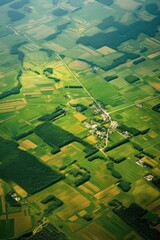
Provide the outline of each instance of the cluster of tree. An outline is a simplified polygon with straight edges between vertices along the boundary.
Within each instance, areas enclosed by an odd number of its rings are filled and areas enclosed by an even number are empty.
[[[133,61],[133,64],[137,65],[138,64],[145,61],[147,59],[143,58],[139,58],[139,59]]]
[[[12,0],[1,0],[0,2],[0,6],[1,6],[8,3],[14,1]]]
[[[159,11],[160,12],[157,4],[155,3],[152,3],[145,5],[145,9],[151,14],[155,15],[159,15]]]
[[[116,163],[119,163],[127,159],[125,158],[127,157],[121,157],[115,158],[111,156],[108,156],[110,159],[111,160]]]
[[[21,203],[18,201],[16,201],[16,199],[12,197],[13,192],[10,192],[6,194],[5,197],[6,201],[13,207],[21,207]]]
[[[11,45],[10,54],[14,55],[18,55],[18,59],[21,63],[22,65],[24,57],[24,53],[18,49],[25,44],[29,43],[26,41],[24,41],[13,45],[12,47]]]
[[[77,168],[73,168],[69,170],[68,169],[68,173],[74,176],[75,177],[79,176],[77,175],[82,175],[82,172]]]
[[[57,9],[53,12],[53,15],[59,17],[64,15],[68,13],[69,12],[64,9],[60,8],[59,8]]]
[[[25,14],[23,13],[11,10],[8,11],[8,16],[12,22],[17,21],[25,17]]]
[[[86,152],[87,153],[86,158],[92,155],[98,151],[98,149],[86,142],[82,139],[77,137],[71,133],[65,130],[60,127],[53,124],[49,122],[45,122],[42,124],[37,126],[34,130],[35,133],[39,136],[48,144],[53,147],[53,153],[58,151],[60,150],[58,149],[74,141],[81,143],[84,147],[85,146],[84,152]]]
[[[48,79],[52,79],[53,80],[57,83],[60,82],[60,79],[55,77],[49,76],[47,76]]]
[[[150,221],[143,216],[147,213],[147,210],[144,209],[135,203],[133,203],[127,208],[122,205],[118,208],[114,207],[113,212],[117,214],[120,218],[128,224],[132,226],[145,240],[152,240],[159,239],[160,237],[160,233],[159,231],[155,229],[150,227]]]
[[[97,33],[91,36],[83,36],[78,39],[77,42],[86,46],[90,46],[97,49],[102,47],[104,46],[108,46],[112,48],[116,49],[124,42],[131,39],[138,39],[136,38],[140,35],[139,34],[143,33],[153,38],[158,31],[160,17],[157,13],[157,16],[150,21],[139,19],[128,25],[123,24],[116,21],[114,20],[108,27],[108,23],[106,26],[106,30],[109,27],[115,27],[114,31],[103,32]],[[104,23],[103,25],[103,30],[104,28]]]
[[[93,220],[93,218],[91,214],[86,214],[82,217],[87,221],[89,221]]]
[[[156,187],[160,189],[160,177],[154,176],[152,180],[152,182]]]
[[[49,204],[47,208],[46,208],[44,212],[45,212],[46,216],[47,215],[52,212],[59,207],[63,205],[63,201],[59,199],[55,196],[53,196],[53,198],[52,203]]]
[[[53,68],[47,68],[45,69],[44,69],[43,73],[47,75],[48,74],[53,74]]]
[[[65,86],[65,88],[84,88],[82,86],[76,85],[69,85]]]
[[[106,71],[107,71],[112,69],[122,64],[126,63],[128,59],[131,59],[132,60],[139,57],[139,54],[129,53],[124,53],[124,55],[117,58],[113,60],[113,62],[111,64],[101,68]]]
[[[133,127],[129,127],[123,124],[120,124],[120,126],[119,124],[117,128],[122,132],[126,132],[126,131],[134,136],[136,136],[142,133],[141,132],[141,131]]]
[[[56,146],[60,148],[76,140],[76,138],[73,134],[66,131],[60,127],[53,124],[49,122],[45,122],[42,124],[37,126],[34,130],[35,133],[39,136],[48,144],[53,147]]]
[[[46,41],[50,41],[56,38],[58,38],[56,37],[62,33],[64,29],[67,29],[65,28],[69,25],[67,24],[70,24],[70,22],[68,22],[57,26],[57,30],[56,33],[54,33],[50,35],[45,38]]]
[[[54,52],[53,50],[46,48],[41,48],[40,51],[46,52],[49,58],[50,57],[51,57]]]
[[[42,204],[46,204],[50,202],[51,201],[55,200],[55,196],[51,194],[49,195],[42,200],[41,202]]]
[[[133,75],[129,75],[125,77],[125,80],[129,83],[134,83],[138,81],[139,81],[139,77]]]
[[[18,144],[10,140],[6,140],[2,138],[0,138],[0,148],[1,156],[0,175],[2,179],[13,181],[15,182],[23,188],[29,193],[32,194],[41,190],[52,184],[56,183],[65,177],[61,174],[42,163],[34,156],[25,151],[21,150],[18,148]]]
[[[118,181],[118,185],[124,192],[128,192],[130,190],[131,186],[131,184],[128,180],[124,179],[120,179],[119,183]]]
[[[151,158],[154,159],[156,156],[151,153],[147,152],[143,150],[142,153]]]
[[[16,9],[20,9],[21,8],[26,4],[30,3],[30,1],[28,0],[19,0],[19,1],[14,3],[10,5],[11,8]]]
[[[75,181],[75,183],[74,183],[76,187],[77,187],[88,181],[89,181],[90,177],[90,174],[86,173],[84,174],[83,174],[81,178]]]
[[[153,111],[160,112],[160,103],[158,104],[153,107],[152,108]]]
[[[68,240],[68,239],[65,235],[52,225],[50,224],[49,224],[45,227],[43,227],[42,231],[39,232],[34,235],[33,235],[28,239],[33,240],[45,240],[43,239],[52,240],[54,239],[59,240]]]
[[[19,72],[17,76],[17,79],[18,83],[16,87],[12,88],[12,89],[1,93],[0,95],[0,99],[2,99],[9,96],[13,94],[19,94],[20,92],[20,88],[21,90],[22,85],[20,81],[20,78],[22,74],[22,72],[20,69]]]
[[[147,47],[143,47],[140,51],[140,53],[143,53],[147,51],[149,49]]]
[[[114,164],[113,163],[109,163],[108,162],[107,167],[111,172],[113,177],[120,179],[122,178],[121,174],[119,172],[114,169]]]
[[[78,112],[82,112],[86,110],[88,108],[82,104],[71,104],[71,106],[75,108]]]
[[[113,4],[113,0],[96,0],[96,1],[108,6],[109,6]]]
[[[110,146],[108,146],[105,148],[105,152],[109,151],[124,144],[128,142],[129,142],[129,138],[125,138],[127,139],[124,139],[120,141],[119,142],[114,144]]]
[[[51,114],[47,114],[38,118],[39,121],[51,121],[56,119],[61,116],[65,114],[65,110],[60,107],[57,107]]]
[[[88,157],[88,161],[93,161],[97,159],[105,160],[107,159],[103,156],[96,154],[90,157]]]
[[[132,142],[133,147],[137,150],[141,152],[143,151],[143,148],[136,143],[134,142]]]
[[[111,76],[107,76],[103,79],[106,80],[108,82],[109,82],[118,78],[118,76],[116,75],[109,75]]]
[[[26,132],[15,136],[14,139],[15,140],[17,141],[30,135],[33,133],[33,130],[30,130]]]

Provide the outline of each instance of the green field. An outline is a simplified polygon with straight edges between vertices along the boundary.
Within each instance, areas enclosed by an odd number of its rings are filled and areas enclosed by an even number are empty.
[[[144,234],[137,229],[135,225],[114,210],[114,204],[118,204],[120,210],[122,206],[129,208],[134,202],[149,212],[144,216],[149,217],[151,226],[158,230],[160,174],[159,166],[160,142],[159,106],[160,102],[160,64],[159,37],[160,5],[158,0],[123,0],[89,0],[85,1],[63,0],[0,0],[0,75],[1,87],[0,96],[1,102],[0,106],[1,124],[0,128],[1,142],[0,177],[0,240],[17,238],[25,233],[33,231],[47,220],[49,224],[38,234],[33,235],[32,239],[45,238],[53,231],[58,240],[64,237],[59,230],[70,240],[155,240],[153,236],[149,236],[148,230]],[[16,207],[7,202],[6,195],[14,190],[20,197],[21,206]],[[41,202],[50,195],[54,195],[53,201],[45,204]],[[126,191],[119,183],[129,182],[131,188]],[[56,228],[50,227],[52,223]]]

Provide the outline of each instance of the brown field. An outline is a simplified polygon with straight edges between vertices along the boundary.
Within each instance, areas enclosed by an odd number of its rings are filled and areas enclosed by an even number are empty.
[[[89,240],[115,240],[116,238],[109,232],[104,228],[95,222],[92,222],[92,223],[88,225],[77,233],[78,239]]]
[[[8,218],[10,219],[14,219],[14,236],[17,237],[32,229],[32,221],[31,216],[25,216],[24,212],[18,212],[20,213],[9,214]]]
[[[82,225],[76,222],[68,222],[68,224],[70,228],[71,232],[73,232],[73,233],[77,231],[81,228],[82,228]],[[78,238],[78,240],[79,240],[79,239]]]
[[[106,189],[105,189],[98,193],[93,196],[98,200],[104,199],[103,202],[105,205],[107,201],[108,204],[108,200],[109,201],[115,196],[120,193],[120,189],[114,184],[112,185]]]
[[[2,185],[2,183],[0,183],[0,193],[2,204],[2,212],[5,213],[6,211],[6,206],[5,202],[4,191]]]
[[[160,204],[160,199],[159,198],[147,206],[147,209],[150,211],[155,212],[157,209],[159,212],[160,208],[160,206],[159,202]]]
[[[160,175],[160,169],[159,168],[155,168],[154,171],[155,173]]]
[[[145,157],[142,158],[143,161],[148,163],[152,165],[154,168],[157,164],[157,162],[155,160],[151,159],[149,159],[149,158],[145,156]]]

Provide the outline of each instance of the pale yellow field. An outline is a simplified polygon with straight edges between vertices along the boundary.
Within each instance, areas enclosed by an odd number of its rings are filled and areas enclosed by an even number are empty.
[[[78,70],[81,71],[79,70],[84,70],[88,68],[89,65],[87,63],[77,60],[74,61],[69,64],[69,67],[74,70]]]
[[[122,8],[128,10],[135,10],[133,9],[138,8],[136,7],[140,5],[141,4],[136,1],[132,0],[127,1],[129,0],[122,0],[124,1],[120,0],[116,0],[115,3],[116,4]]]
[[[157,52],[152,54],[149,54],[147,57],[151,59],[156,57],[159,56],[160,56],[160,51]]]
[[[103,47],[102,47],[98,49],[97,48],[97,52],[101,53],[101,54],[105,55],[116,52],[117,51],[109,47],[105,46]]]

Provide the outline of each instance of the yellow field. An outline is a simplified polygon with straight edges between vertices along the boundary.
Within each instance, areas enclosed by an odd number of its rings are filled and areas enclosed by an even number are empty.
[[[160,56],[160,51],[157,52],[149,55],[147,57],[151,59],[154,58],[158,56]]]
[[[23,141],[20,143],[20,145],[21,147],[27,150],[30,149],[34,149],[38,146],[29,140],[27,139]]]
[[[97,140],[95,136],[93,135],[91,135],[88,137],[87,138],[88,141],[93,143],[97,143]]]
[[[79,113],[75,113],[74,116],[76,118],[80,121],[82,121],[86,120],[86,116],[82,115],[84,114]]]
[[[15,184],[14,189],[18,194],[24,198],[25,197],[28,195],[26,191],[18,185],[16,185]]]

